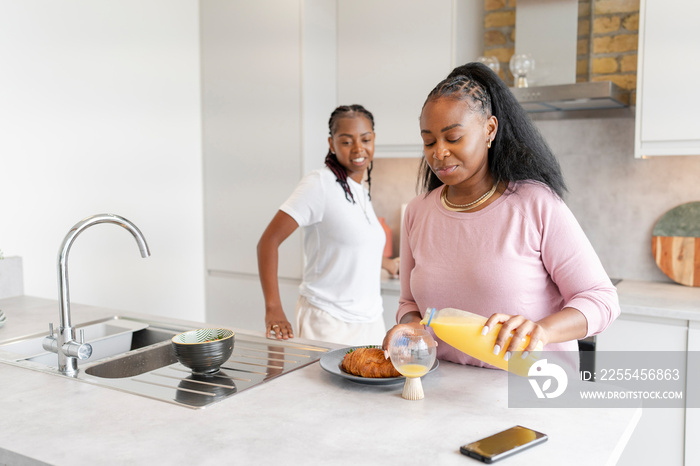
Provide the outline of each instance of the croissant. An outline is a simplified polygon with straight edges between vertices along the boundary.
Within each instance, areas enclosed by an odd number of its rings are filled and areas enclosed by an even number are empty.
[[[394,367],[390,360],[386,359],[383,350],[379,348],[358,348],[353,351],[345,355],[341,365],[342,369],[353,375],[370,378],[379,378],[398,377],[401,375]]]

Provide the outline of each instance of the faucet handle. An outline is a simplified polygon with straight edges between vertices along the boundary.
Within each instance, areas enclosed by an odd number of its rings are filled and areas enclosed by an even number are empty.
[[[56,353],[57,351],[58,345],[56,337],[54,334],[53,323],[49,323],[49,328],[50,334],[44,338],[42,342],[42,346],[45,350]]]
[[[91,345],[88,343],[78,343],[74,341],[69,341],[63,345],[61,349],[66,356],[73,357],[83,360],[90,358],[93,350]]]
[[[80,341],[81,344],[84,344],[85,342],[84,334],[84,330],[85,329],[81,328],[79,333],[80,337],[79,341]]]

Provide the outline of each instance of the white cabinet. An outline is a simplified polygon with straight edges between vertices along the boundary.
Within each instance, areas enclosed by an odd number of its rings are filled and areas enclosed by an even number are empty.
[[[376,156],[420,156],[422,148],[418,120],[422,106],[428,94],[438,82],[445,78],[454,67],[476,59],[483,51],[483,2],[464,0],[381,0],[338,0],[338,98],[340,104],[360,103],[375,115]]]
[[[242,328],[262,329],[264,306],[258,277],[256,246],[266,226],[305,173],[322,166],[327,148],[327,119],[336,104],[335,53],[335,3],[322,0],[268,0],[261,2],[242,0],[201,0],[200,8],[201,60],[204,173],[204,208],[207,305],[207,319]],[[285,311],[293,314],[302,266],[301,233],[295,232],[280,248],[279,273]]]
[[[685,351],[687,347],[687,321],[665,318],[648,317],[628,315],[623,314],[617,319],[602,333],[596,337],[596,351]]]
[[[670,155],[700,155],[700,93],[697,89],[697,80],[700,75],[700,49],[697,45],[696,23],[700,13],[700,2],[693,0],[669,0],[662,2],[651,0],[641,0],[640,11],[635,144],[635,157]]]
[[[264,300],[260,283],[257,275],[216,273],[209,274],[206,285],[207,303],[207,322],[228,327],[258,331],[265,331],[264,318]],[[293,325],[295,307],[298,296],[299,281],[282,279],[279,284],[282,303],[287,318]]]
[[[398,290],[388,289],[382,289],[382,296],[384,312],[384,320],[387,330],[396,325],[396,312],[398,311],[399,301],[399,296],[400,292]]]
[[[474,60],[483,50],[483,2],[470,0],[381,0],[267,0],[261,3],[244,0],[200,0],[200,13],[204,186],[205,257],[207,273],[207,321],[217,321],[234,311],[244,321],[249,312],[255,312],[262,323],[263,308],[257,270],[256,244],[268,223],[303,175],[322,166],[327,149],[328,117],[337,104],[363,103],[376,116],[377,156],[387,151],[397,155],[421,156],[421,146],[417,120],[427,93],[457,65]],[[296,232],[280,248],[279,275],[282,281],[299,284],[303,263],[300,232]],[[239,301],[257,309],[245,310],[232,305],[232,290],[236,290]],[[284,302],[287,313],[295,307]]]
[[[697,439],[700,439],[700,340],[700,322],[692,321],[689,323],[688,340],[688,379],[687,383],[688,403],[691,407],[686,408],[685,452],[685,465],[695,465],[700,464],[700,444]]]
[[[643,410],[642,417],[620,458],[618,465],[623,466],[628,465],[651,464],[684,465],[685,410],[681,408],[650,408]],[[686,352],[688,339],[688,322],[683,320],[642,317],[622,315],[607,329],[596,337],[596,351],[673,351]],[[663,445],[663,448],[649,448],[653,445]]]
[[[301,95],[300,10],[298,2],[283,0],[257,2],[205,0],[201,4],[202,109],[205,192],[205,257],[207,270],[257,274],[256,243],[277,209],[293,189],[302,174],[300,104]],[[281,251],[280,274],[298,277],[301,257],[298,244],[295,250]]]

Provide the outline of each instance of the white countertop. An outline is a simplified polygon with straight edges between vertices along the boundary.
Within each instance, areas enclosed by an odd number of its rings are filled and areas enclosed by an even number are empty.
[[[700,287],[690,287],[675,283],[669,283],[625,280],[623,279],[617,286],[620,303],[623,315],[631,315],[668,318],[684,320],[700,321]]]
[[[642,408],[596,409],[538,409],[508,408],[506,372],[442,362],[437,370],[422,379],[426,398],[417,402],[401,399],[401,385],[379,386],[358,384],[326,372],[316,363],[235,395],[205,409],[194,410],[66,378],[0,363],[0,463],[42,464],[71,465],[94,464],[406,464],[475,465],[482,464],[459,453],[459,446],[518,424],[549,434],[550,440],[502,464],[535,465],[614,464],[639,420]],[[8,316],[8,324],[0,330],[0,341],[45,330],[49,321],[57,320],[57,303],[50,300],[22,297],[0,300],[0,307]],[[72,305],[74,323],[116,314],[111,310]]]

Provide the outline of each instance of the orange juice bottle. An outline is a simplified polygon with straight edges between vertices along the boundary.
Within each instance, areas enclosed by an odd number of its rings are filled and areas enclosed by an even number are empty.
[[[496,338],[503,324],[498,324],[485,335],[480,335],[487,320],[485,317],[465,311],[452,308],[437,310],[433,308],[427,310],[421,324],[431,328],[440,339],[457,349],[477,359],[489,364],[522,376],[527,376],[529,367],[539,359],[536,354],[532,353],[522,360],[521,353],[514,353],[508,362],[503,358],[512,338],[509,338],[497,356],[493,352]],[[528,335],[517,347],[516,351],[523,351],[529,343],[530,338]],[[537,351],[541,351],[542,347],[541,341],[537,346]]]

